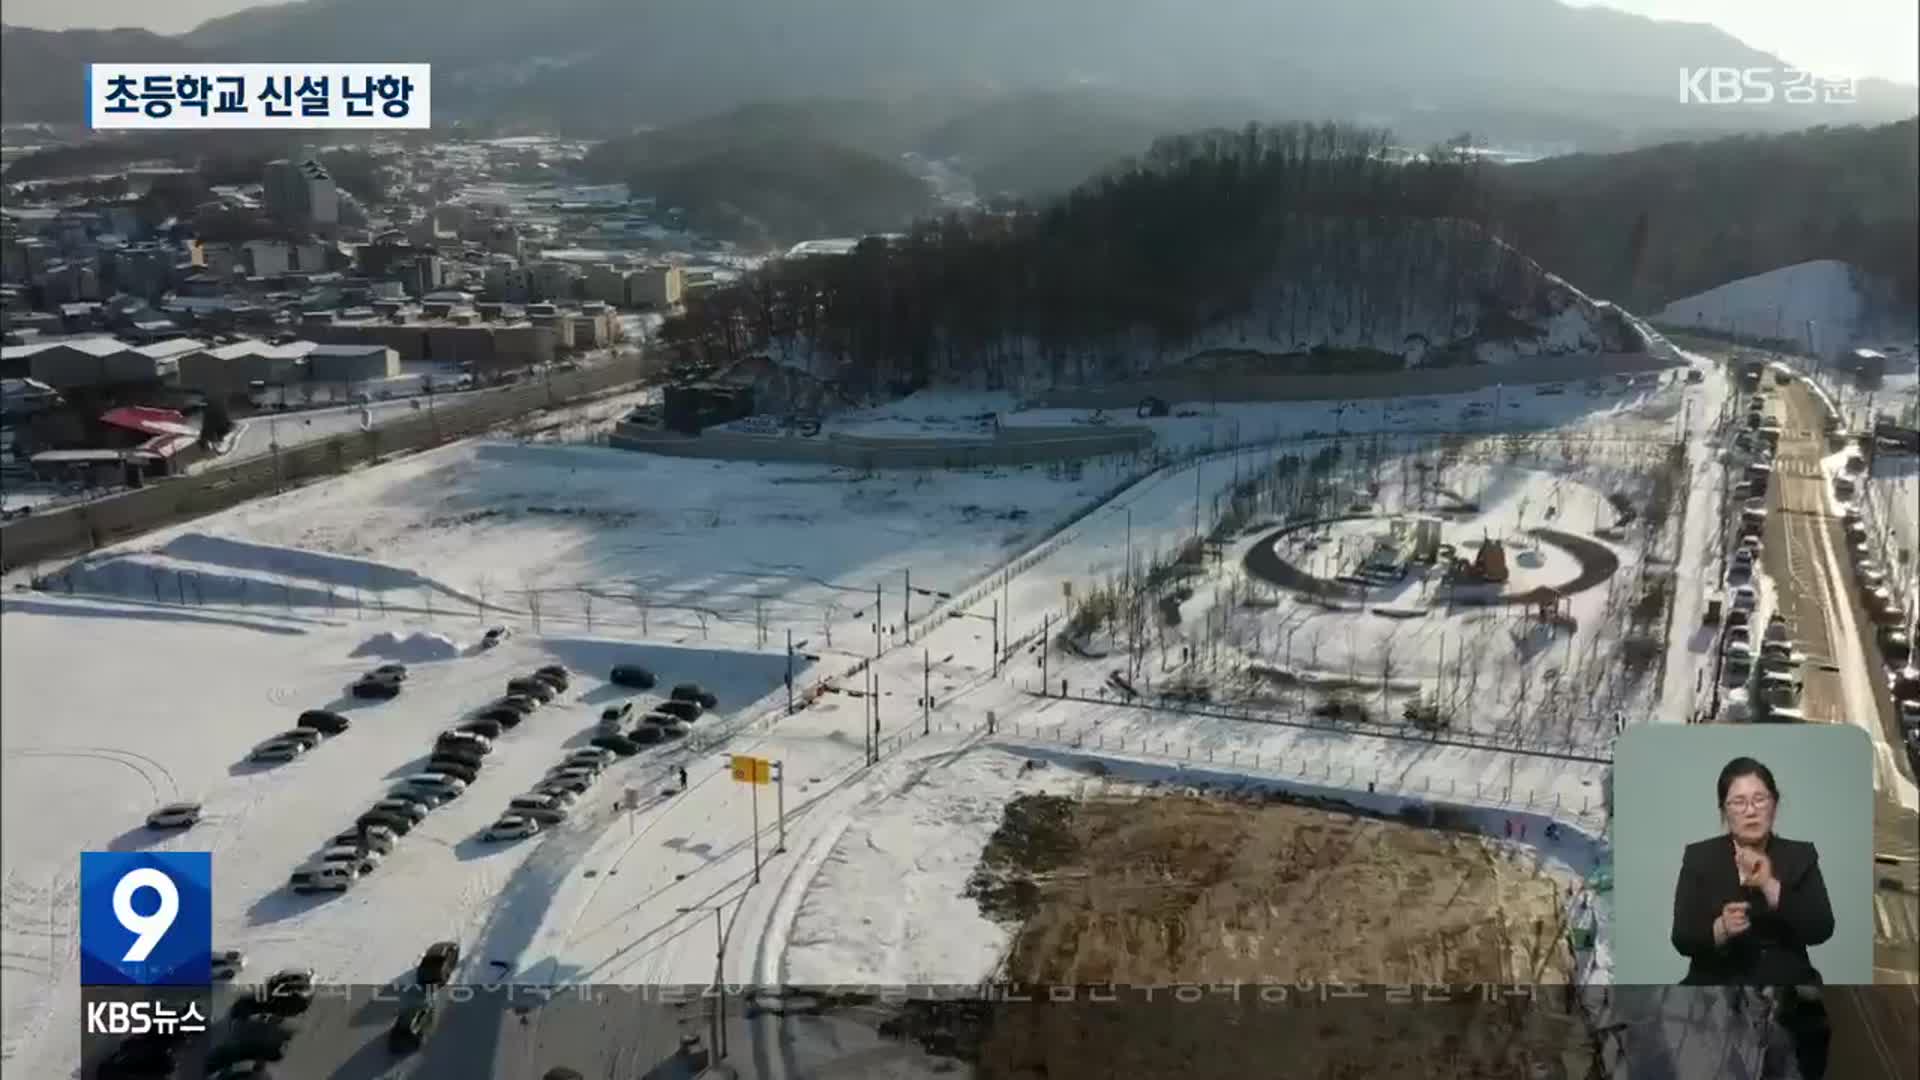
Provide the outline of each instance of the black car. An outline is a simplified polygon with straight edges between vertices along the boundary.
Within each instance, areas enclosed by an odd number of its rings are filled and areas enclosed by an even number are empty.
[[[375,826],[383,826],[392,830],[396,836],[405,836],[414,825],[411,820],[400,815],[378,810],[374,810],[363,814],[355,821],[356,827]]]
[[[624,664],[615,666],[611,671],[609,678],[615,684],[627,687],[644,690],[652,689],[656,684],[656,677],[648,670],[638,665]]]
[[[543,666],[534,672],[534,677],[541,678],[559,683],[561,689],[565,689],[570,682],[570,674],[564,666],[555,664]]]
[[[488,709],[504,709],[513,711],[524,717],[537,710],[541,702],[526,695],[509,693],[490,705]]]
[[[665,738],[659,726],[645,723],[641,723],[633,727],[626,736],[629,740],[643,747],[660,742]]]
[[[420,1049],[436,1018],[436,1008],[430,1000],[408,1006],[397,1016],[389,1034],[389,1050],[398,1055]]]
[[[431,757],[424,771],[437,773],[456,778],[469,785],[475,781],[479,771],[477,766],[461,759],[444,756]]]
[[[671,700],[654,705],[654,712],[690,723],[698,719],[702,713],[702,708],[697,702],[685,700]]]
[[[674,686],[669,695],[671,700],[698,703],[702,708],[709,709],[717,707],[717,698],[697,683],[685,683]]]
[[[495,706],[486,709],[476,714],[475,719],[495,723],[503,729],[511,729],[515,727],[523,720],[525,715],[515,709],[502,706]]]
[[[491,740],[499,738],[503,730],[503,726],[495,721],[487,719],[477,719],[460,724],[455,730],[483,735]]]
[[[461,741],[450,741],[442,743],[437,743],[432,753],[432,757],[457,761],[475,768],[483,765],[485,754],[473,743]]]
[[[368,677],[353,683],[350,691],[353,697],[368,699],[390,699],[398,696],[401,686],[400,682]]]
[[[465,752],[482,757],[491,752],[491,740],[475,733],[450,731],[441,733],[436,739],[435,746],[436,752],[450,751]]]
[[[264,994],[273,1011],[283,1016],[297,1015],[305,1012],[312,1004],[314,993],[313,972],[302,970],[286,970],[269,977],[264,986]]]
[[[328,735],[335,735],[345,732],[350,726],[350,720],[338,713],[323,709],[314,709],[303,712],[297,720],[297,726],[318,731]]]
[[[540,1080],[585,1080],[583,1074],[576,1070],[566,1067],[554,1067],[543,1074]]]
[[[640,744],[623,736],[610,734],[598,736],[591,740],[591,746],[612,751],[622,756],[631,756],[638,753],[641,749]]]
[[[417,981],[423,986],[433,986],[446,984],[457,965],[461,955],[459,943],[452,941],[441,941],[433,944],[423,954],[417,968]]]
[[[663,726],[676,723],[685,723],[679,717],[662,712],[656,711],[647,714],[642,718],[643,722],[648,725]]]
[[[248,1023],[243,1032],[237,1032],[207,1054],[206,1071],[209,1076],[229,1067],[248,1061],[280,1061],[284,1056],[287,1043],[294,1037],[293,1029],[275,1025]]]
[[[559,693],[550,684],[537,678],[523,677],[510,680],[506,688],[509,695],[519,694],[529,697],[543,704],[552,702]]]
[[[150,1080],[172,1076],[177,1067],[177,1038],[150,1033],[131,1036],[120,1043],[107,1058],[101,1061],[96,1076],[102,1080]]]

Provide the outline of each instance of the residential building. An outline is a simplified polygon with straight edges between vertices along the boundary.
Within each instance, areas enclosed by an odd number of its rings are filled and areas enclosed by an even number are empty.
[[[297,161],[279,160],[267,164],[263,178],[263,207],[270,216],[284,223],[307,227],[332,228],[339,223],[339,196],[337,186],[325,168],[312,158],[305,158]]]
[[[663,311],[679,305],[683,300],[686,282],[684,272],[677,266],[654,266],[634,271],[628,275],[626,304],[633,307]]]

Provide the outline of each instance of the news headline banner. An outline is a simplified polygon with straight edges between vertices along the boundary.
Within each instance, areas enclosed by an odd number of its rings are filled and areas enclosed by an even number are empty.
[[[219,129],[428,129],[431,125],[431,65],[359,63],[323,64],[126,64],[96,63],[87,66],[88,127],[97,130]]]

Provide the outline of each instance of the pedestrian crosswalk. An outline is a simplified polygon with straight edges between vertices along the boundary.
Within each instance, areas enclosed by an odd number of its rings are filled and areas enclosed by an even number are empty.
[[[1823,475],[1819,461],[1814,459],[1804,458],[1781,458],[1775,461],[1775,472],[1779,474],[1817,478]]]

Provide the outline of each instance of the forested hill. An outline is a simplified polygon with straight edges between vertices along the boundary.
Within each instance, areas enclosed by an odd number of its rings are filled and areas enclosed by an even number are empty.
[[[1396,162],[1383,133],[1335,127],[1288,126],[1202,133],[1159,140],[1141,160],[1113,170],[1043,210],[959,216],[923,224],[898,241],[869,240],[850,255],[781,261],[695,301],[663,333],[690,365],[722,365],[760,352],[854,386],[902,388],[931,381],[963,381],[995,386],[1113,378],[1230,352],[1244,370],[1281,372],[1522,361],[1529,354],[1636,350],[1644,344],[1616,311],[1596,303],[1495,238],[1486,226],[1493,204],[1487,166],[1469,154],[1441,153],[1419,163]]]
[[[1818,128],[1784,135],[1731,137],[1707,142],[1674,143],[1613,155],[1572,155],[1501,169],[1494,178],[1502,233],[1528,254],[1596,295],[1606,295],[1633,310],[1653,311],[1676,299],[1781,267],[1825,258],[1847,262],[1891,282],[1910,305],[1920,298],[1920,213],[1913,196],[1920,179],[1920,122],[1911,120],[1874,127]]]

